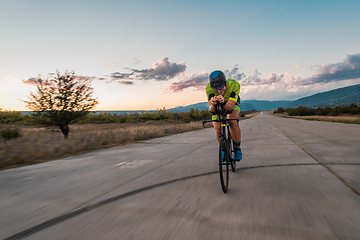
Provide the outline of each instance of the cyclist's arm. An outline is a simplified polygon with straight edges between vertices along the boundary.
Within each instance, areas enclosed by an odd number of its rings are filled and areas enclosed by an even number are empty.
[[[215,106],[216,102],[214,102],[214,97],[215,95],[213,94],[211,94],[207,97],[209,98],[208,101],[209,107],[209,111],[214,114],[215,114],[216,110]]]
[[[217,113],[216,112],[216,109],[214,104],[213,106],[209,100],[209,111],[213,114]]]
[[[239,95],[238,95],[240,91],[240,85],[241,84],[237,83],[232,87],[232,91],[229,98],[227,103],[226,103],[224,107],[227,111],[232,111],[235,106],[237,102]]]
[[[224,106],[225,110],[230,111],[233,109],[236,103],[237,102],[233,100],[229,100],[229,102],[228,100]]]

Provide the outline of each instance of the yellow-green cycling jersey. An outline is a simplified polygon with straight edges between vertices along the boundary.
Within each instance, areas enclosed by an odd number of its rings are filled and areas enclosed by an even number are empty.
[[[227,88],[223,96],[225,101],[227,101],[231,100],[236,102],[236,104],[233,109],[234,110],[240,111],[240,99],[239,95],[240,89],[240,84],[236,81],[233,79],[227,79]],[[206,86],[206,92],[208,101],[210,101],[211,98],[215,96],[218,96],[219,94],[211,88],[210,84],[209,82]],[[216,115],[213,115],[212,119],[214,120],[218,119]]]

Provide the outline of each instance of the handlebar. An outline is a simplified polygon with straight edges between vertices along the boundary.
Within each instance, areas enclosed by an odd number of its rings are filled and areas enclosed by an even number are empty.
[[[208,122],[221,122],[222,123],[227,122],[231,120],[237,120],[235,121],[239,122],[239,119],[228,119],[224,118],[226,119],[211,120],[206,120],[202,121],[203,126],[205,129],[205,125],[204,124]]]

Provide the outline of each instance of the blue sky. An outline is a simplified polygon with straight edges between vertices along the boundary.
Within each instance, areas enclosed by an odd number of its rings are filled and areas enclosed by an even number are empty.
[[[316,93],[360,83],[360,1],[161,1],[66,1],[0,0],[0,107],[4,109],[25,110],[25,104],[18,99],[25,100],[30,91],[36,91],[29,80],[41,74],[43,78],[56,71],[74,70],[77,75],[91,77],[95,95],[101,101],[96,109],[109,110],[128,110],[168,108],[206,101],[204,90],[208,75],[213,70],[220,69],[241,84],[241,99],[246,100],[293,100]]]

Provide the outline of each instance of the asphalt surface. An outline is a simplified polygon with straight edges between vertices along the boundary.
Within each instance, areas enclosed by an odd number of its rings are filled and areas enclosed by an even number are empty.
[[[262,113],[253,118],[241,121],[243,158],[235,173],[231,173],[228,193],[224,194],[221,189],[217,165],[218,147],[213,128],[170,136],[94,152],[74,157],[16,169],[0,171],[0,239],[328,239],[360,239],[360,126],[356,125],[278,118]]]

